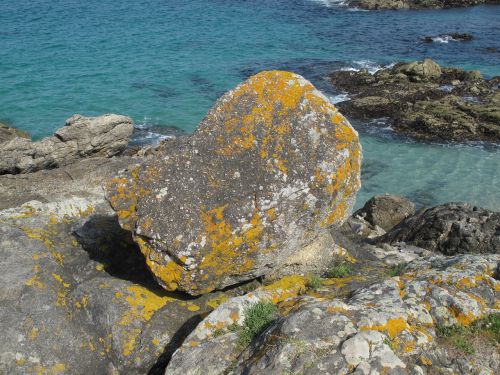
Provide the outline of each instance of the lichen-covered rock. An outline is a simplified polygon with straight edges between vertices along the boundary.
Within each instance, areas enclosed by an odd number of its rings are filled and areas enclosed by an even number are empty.
[[[500,312],[500,283],[494,276],[500,260],[500,254],[480,255],[462,255],[449,258],[439,255],[416,259],[408,265],[405,273],[357,290],[346,299],[321,297],[314,293],[297,296],[292,295],[279,305],[281,316],[255,338],[246,349],[239,344],[237,326],[242,325],[241,311],[256,301],[271,300],[263,289],[226,301],[204,319],[174,354],[166,370],[165,375],[222,374],[288,374],[292,373],[313,374],[424,374],[431,370],[441,373],[476,374],[494,374],[500,363],[499,355],[484,356],[480,353],[464,356],[458,361],[446,361],[448,348],[438,345],[437,328],[459,324],[467,326],[489,314]],[[432,358],[445,358],[434,363]]]
[[[378,226],[384,230],[387,231],[394,227],[409,216],[415,213],[415,204],[403,197],[392,195],[383,195],[379,196],[375,196],[366,202],[364,206],[353,214],[353,216],[359,216],[367,221],[374,226]]]
[[[0,151],[0,174],[12,174],[33,172],[38,170],[58,167],[72,163],[79,159],[91,156],[99,156],[110,157],[123,151],[126,147],[133,130],[133,122],[129,117],[111,114],[95,117],[84,117],[80,115],[75,115],[67,120],[65,126],[57,130],[53,136],[45,138],[37,142],[33,142],[29,139],[22,137],[14,137],[2,143]]]
[[[449,203],[431,208],[421,210],[398,225],[385,235],[380,237],[377,241],[390,243],[403,242],[448,255],[453,255],[459,253],[500,253],[500,213],[463,203]]]
[[[220,292],[193,299],[181,294],[165,292],[154,280],[129,232],[122,229],[105,199],[101,184],[137,158],[123,156],[119,158],[95,158],[83,160],[65,167],[22,175],[0,175],[0,322],[0,374],[25,375],[85,374],[156,374],[161,372],[172,353],[205,314],[223,301],[225,296]]]
[[[440,66],[431,59],[425,59],[422,61],[418,61],[407,63],[401,63],[396,65],[393,70],[396,73],[402,73],[409,77],[412,80],[421,80],[436,79],[440,77],[442,73]]]
[[[161,285],[168,290],[180,290],[197,295],[263,275],[279,267],[282,262],[316,240],[324,228],[342,223],[351,211],[360,182],[361,151],[357,133],[331,103],[307,81],[292,72],[268,71],[255,75],[219,99],[193,135],[168,147],[168,151],[149,162],[137,166],[109,182],[107,198],[118,214],[122,227],[132,231],[151,270]]]

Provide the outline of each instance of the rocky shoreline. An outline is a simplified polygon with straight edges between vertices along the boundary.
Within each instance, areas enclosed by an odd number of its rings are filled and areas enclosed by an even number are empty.
[[[490,4],[495,5],[500,3],[499,0],[442,0],[364,0],[348,0],[348,5],[353,8],[358,8],[368,10],[391,10],[414,9],[416,10],[421,9],[443,9],[467,7],[479,5]]]
[[[499,89],[500,77],[494,77],[489,80],[484,79],[478,71],[466,71],[455,68],[443,68],[430,59],[421,61],[397,64],[393,67],[380,70],[372,75],[367,70],[355,71],[337,71],[329,75],[330,82],[338,89],[348,94],[351,99],[337,104],[340,110],[351,118],[363,120],[381,118],[387,118],[396,133],[425,141],[452,141],[456,142],[483,141],[500,143],[500,93]]]
[[[70,134],[74,125],[85,140],[75,144],[97,146],[59,160],[47,152],[41,164],[32,152],[30,167],[4,169],[13,173],[0,175],[0,229],[1,327],[4,337],[0,346],[0,372],[8,374],[281,374],[285,373],[422,374],[448,373],[493,374],[500,366],[498,322],[500,318],[500,213],[464,204],[452,203],[419,210],[404,197],[376,196],[352,214],[355,195],[360,186],[361,149],[356,131],[332,104],[305,79],[293,73],[273,71],[255,75],[219,99],[195,133],[135,152],[127,152],[120,128],[132,126],[129,120],[105,122],[112,116],[71,120],[63,131]],[[10,136],[2,142],[0,155],[10,155],[3,146],[24,142],[31,150],[40,148],[36,143]],[[89,134],[120,134],[103,142],[88,142]],[[480,90],[491,90],[478,76],[470,81]],[[65,137],[47,140],[64,148]],[[473,90],[468,82],[458,90]],[[17,167],[21,158],[8,158]]]

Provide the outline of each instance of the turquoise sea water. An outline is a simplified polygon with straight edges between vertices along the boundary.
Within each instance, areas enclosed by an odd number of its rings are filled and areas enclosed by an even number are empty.
[[[280,68],[303,74],[332,98],[337,94],[324,80],[325,75],[334,69],[365,66],[373,69],[396,61],[431,57],[443,64],[481,70],[485,76],[500,75],[500,6],[486,6],[452,10],[367,12],[347,10],[334,1],[295,0],[193,0],[189,1],[169,0],[88,0],[83,2],[74,0],[0,0],[0,120],[28,131],[36,138],[49,135],[74,113],[90,115],[112,112],[130,115],[141,126],[176,126],[188,131],[193,131],[206,112],[221,94],[258,70]],[[404,194],[422,204],[428,205],[453,200],[461,200],[500,210],[500,149],[483,145],[467,146],[448,146],[417,144],[395,137],[386,129],[359,124],[365,156],[363,186],[358,198],[359,205],[374,194],[387,192]],[[476,37],[472,42],[422,43],[421,37],[456,32],[470,32]]]

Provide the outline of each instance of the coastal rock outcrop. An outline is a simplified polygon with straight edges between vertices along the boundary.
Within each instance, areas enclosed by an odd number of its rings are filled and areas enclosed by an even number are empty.
[[[13,137],[3,142],[0,151],[0,174],[13,174],[33,172],[38,170],[58,167],[72,163],[79,159],[91,156],[101,156],[110,157],[118,154],[126,148],[133,131],[133,122],[129,117],[111,114],[94,117],[86,117],[79,115],[75,115],[67,120],[65,126],[57,130],[54,135],[35,142],[23,137]]]
[[[387,118],[395,132],[421,140],[432,141],[479,141],[500,142],[500,92],[498,88],[498,78],[494,77],[490,81],[484,79],[478,71],[466,71],[454,68],[444,68],[429,59],[418,62],[396,64],[394,67],[380,70],[373,75],[364,70],[358,72],[350,71],[337,71],[330,75],[331,82],[338,89],[348,93],[351,99],[337,104],[340,110],[346,115],[359,119]]]
[[[500,213],[463,203],[449,203],[426,209],[421,210],[414,215],[409,217],[383,236],[379,238],[379,242],[393,243],[403,242],[448,255],[452,255],[460,253],[500,253]]]
[[[329,101],[307,81],[296,74],[280,71],[266,71],[253,76],[219,99],[194,134],[170,146],[164,154],[132,168],[109,182],[107,198],[117,213],[122,227],[131,231],[156,279],[166,290],[181,290],[193,295],[199,295],[258,277],[277,269],[296,253],[320,239],[326,228],[341,224],[350,214],[360,182],[361,149],[356,131]]]
[[[393,10],[406,9],[429,9],[454,8],[467,7],[484,4],[498,4],[500,0],[350,0],[347,4],[351,7],[359,8],[369,10],[384,10],[389,9]]]
[[[2,123],[0,123],[0,144],[4,142],[8,141],[14,138],[19,137],[29,139],[30,137],[28,133],[19,130],[8,126]]]
[[[440,373],[481,374],[494,373],[500,365],[500,359],[493,340],[489,345],[484,341],[479,352],[467,355],[457,355],[454,346],[444,343],[441,332],[454,327],[482,327],[476,321],[493,316],[498,319],[500,311],[499,300],[500,282],[496,279],[495,271],[500,261],[500,255],[461,255],[449,258],[440,255],[420,258],[412,261],[400,275],[359,288],[344,298],[334,297],[349,281],[325,282],[322,287],[313,291],[278,288],[275,297],[288,290],[288,299],[282,303],[263,287],[246,295],[228,300],[208,315],[186,339],[183,344],[174,354],[164,375],[207,374],[277,374],[290,373],[317,374],[321,373],[388,374],[424,374],[431,370]],[[241,339],[249,323],[246,314],[259,303],[274,303],[278,305],[278,314],[270,317],[270,322],[248,342]]]
[[[358,216],[362,218],[372,225],[380,227],[385,231],[388,231],[405,219],[415,213],[415,204],[403,197],[392,195],[381,195],[379,196],[375,196],[366,202],[364,206],[353,214],[354,217]]]

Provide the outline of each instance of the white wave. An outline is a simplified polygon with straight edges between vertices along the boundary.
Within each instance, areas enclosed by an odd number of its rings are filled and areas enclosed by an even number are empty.
[[[432,41],[438,43],[447,43],[451,40],[455,40],[454,39],[447,35],[442,35],[444,36],[431,37]]]
[[[347,6],[347,0],[311,0],[312,2],[320,4],[328,8],[333,7],[343,7]]]
[[[339,95],[330,96],[329,99],[332,104],[336,104],[342,102],[350,100],[350,97],[346,94],[337,94]]]

